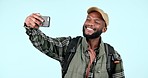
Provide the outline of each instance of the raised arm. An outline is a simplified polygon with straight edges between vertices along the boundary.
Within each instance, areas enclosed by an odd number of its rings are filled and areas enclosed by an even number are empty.
[[[66,52],[67,47],[69,43],[69,39],[70,41],[71,37],[66,37],[52,38],[47,36],[40,30],[39,29],[40,24],[41,26],[42,21],[45,21],[41,18],[39,17],[42,15],[38,14],[33,13],[33,14],[28,16],[25,21],[24,24],[25,29],[26,27],[26,33],[29,37],[30,40],[35,47],[39,50],[52,58],[57,60],[61,62],[63,60],[64,52]]]

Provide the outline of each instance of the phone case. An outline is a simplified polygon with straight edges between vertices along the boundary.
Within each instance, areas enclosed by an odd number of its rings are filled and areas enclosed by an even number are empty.
[[[50,25],[50,17],[48,16],[41,16],[44,20],[42,27],[49,27]]]

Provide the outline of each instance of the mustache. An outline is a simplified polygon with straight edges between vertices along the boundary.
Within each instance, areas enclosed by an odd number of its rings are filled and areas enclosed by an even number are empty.
[[[98,30],[96,28],[92,28],[92,26],[90,25],[83,25],[84,28],[90,28],[94,30],[94,31]]]

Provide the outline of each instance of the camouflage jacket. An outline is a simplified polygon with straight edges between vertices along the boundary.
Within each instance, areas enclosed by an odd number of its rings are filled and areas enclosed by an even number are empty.
[[[62,62],[65,55],[66,50],[70,40],[73,38],[69,37],[64,37],[52,38],[47,36],[38,29],[36,29],[26,28],[26,32],[29,37],[30,40],[35,47],[42,52],[48,56],[59,61],[60,63]],[[84,36],[82,40],[82,41],[78,47],[76,51],[76,53],[71,62],[68,68],[67,73],[66,73],[64,78],[85,78],[86,68],[89,62],[89,53],[87,52],[88,48],[88,45],[86,40]],[[108,75],[106,68],[106,55],[105,53],[103,41],[101,41],[100,46],[95,52],[99,52],[97,56],[95,66],[94,64],[92,68],[93,70],[93,76],[89,77],[90,78],[109,78]],[[113,77],[111,78],[125,78],[123,70],[122,61],[118,64],[117,64],[115,69],[117,72],[113,74]]]

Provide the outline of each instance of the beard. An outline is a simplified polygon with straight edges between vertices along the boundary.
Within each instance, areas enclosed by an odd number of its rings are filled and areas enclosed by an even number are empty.
[[[83,36],[87,38],[85,39],[94,39],[100,37],[101,33],[102,35],[102,30],[98,30],[92,34],[90,35],[85,34],[85,28],[87,27],[83,26]],[[94,30],[96,30],[95,28]]]

